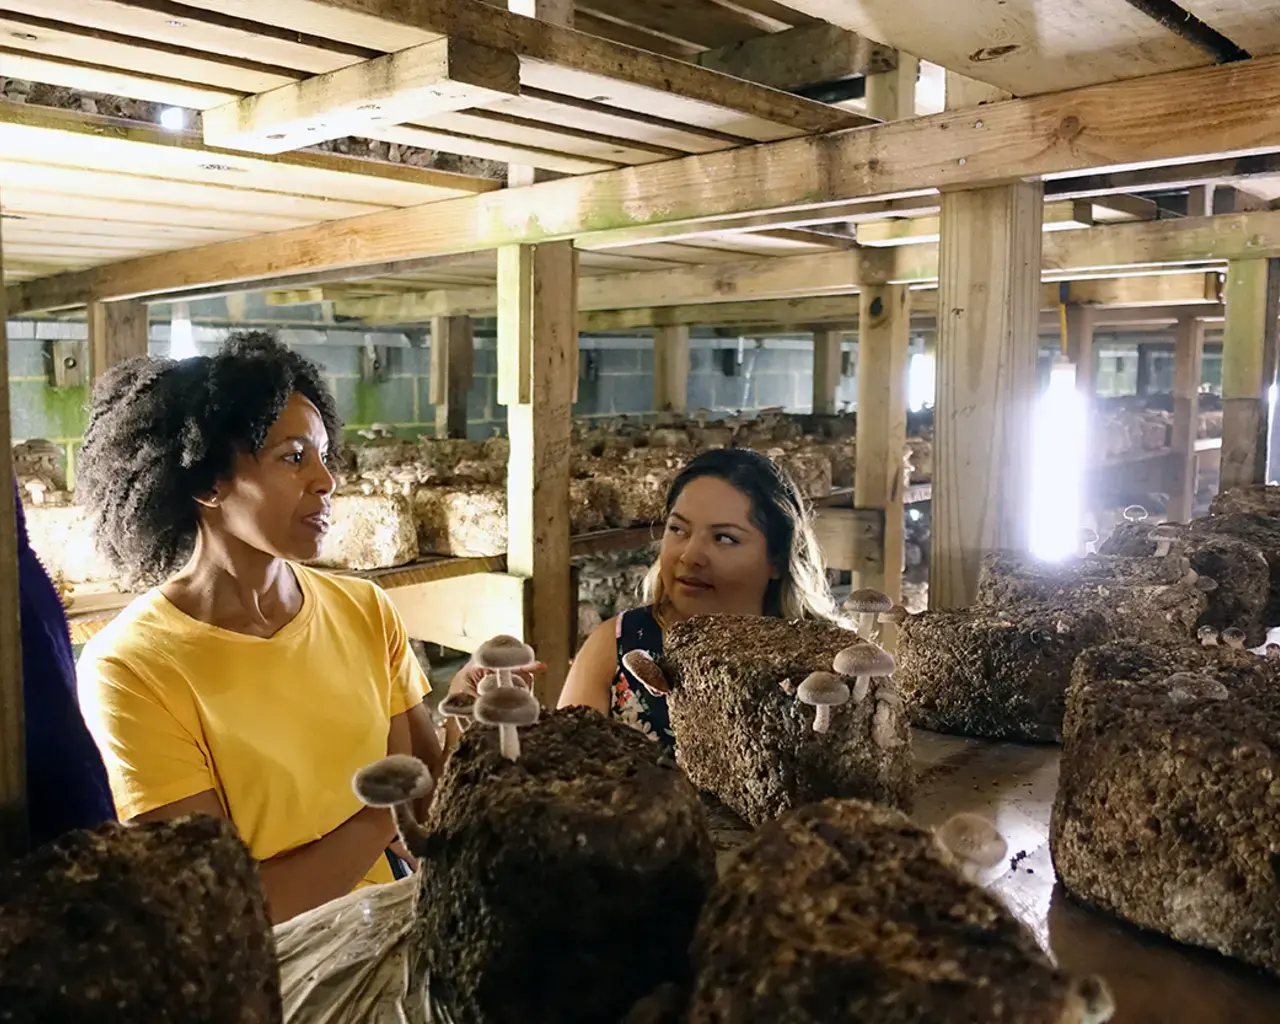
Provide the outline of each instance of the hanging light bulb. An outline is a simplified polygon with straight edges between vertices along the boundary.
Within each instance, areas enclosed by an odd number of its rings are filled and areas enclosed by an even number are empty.
[[[194,357],[198,354],[195,342],[193,326],[190,319],[189,308],[186,303],[174,303],[171,317],[169,357],[178,360]]]

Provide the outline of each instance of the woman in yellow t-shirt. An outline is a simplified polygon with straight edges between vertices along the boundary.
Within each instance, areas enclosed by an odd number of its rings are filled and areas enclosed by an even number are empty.
[[[423,699],[430,686],[409,647],[403,623],[381,589],[368,582],[316,572],[300,564],[316,558],[328,527],[334,481],[326,463],[341,434],[334,403],[315,365],[260,333],[234,335],[216,355],[179,361],[138,357],[111,370],[97,387],[79,466],[78,496],[92,517],[100,550],[133,584],[152,586],[86,646],[77,669],[81,706],[104,760],[121,819],[162,820],[196,812],[231,818],[257,861],[274,921],[283,921],[362,885],[393,880],[386,851],[396,837],[387,811],[362,808],[351,787],[354,772],[389,753],[414,753],[438,774],[442,753]]]

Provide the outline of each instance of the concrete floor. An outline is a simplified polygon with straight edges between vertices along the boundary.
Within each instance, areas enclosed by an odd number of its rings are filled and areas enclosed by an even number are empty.
[[[956,812],[971,811],[992,819],[1009,843],[1009,859],[983,876],[983,883],[1031,928],[1040,943],[1066,969],[1077,975],[1099,974],[1106,979],[1118,1005],[1112,1024],[1277,1024],[1280,1020],[1280,981],[1208,951],[1182,946],[1072,902],[1057,883],[1048,848],[1048,829],[1058,775],[1059,747],[993,743],[915,731],[912,739],[919,781],[914,817],[924,825],[938,825]]]

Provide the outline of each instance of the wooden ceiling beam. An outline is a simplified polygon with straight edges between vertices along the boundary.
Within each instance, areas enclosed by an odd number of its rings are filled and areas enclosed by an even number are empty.
[[[1280,58],[1261,59],[986,106],[977,112],[958,111],[866,128],[706,154],[371,215],[148,258],[136,259],[24,285],[14,299],[15,310],[65,308],[96,299],[136,297],[279,276],[285,268],[301,273],[493,248],[508,243],[547,241],[637,226],[833,207],[863,196],[890,198],[925,194],[934,189],[979,186],[1011,179],[1183,160],[1217,154],[1243,155],[1280,149]],[[364,0],[365,5],[382,5],[387,0]]]
[[[371,127],[385,127],[415,120],[429,120],[437,114],[479,107],[519,93],[520,65],[515,54],[444,37],[205,111],[203,123],[206,144],[263,154],[277,154],[352,135],[361,136]]]
[[[792,90],[811,85],[887,72],[897,66],[897,51],[844,29],[824,22],[748,39],[728,46],[701,52],[693,60],[701,66],[739,78],[780,89]]]

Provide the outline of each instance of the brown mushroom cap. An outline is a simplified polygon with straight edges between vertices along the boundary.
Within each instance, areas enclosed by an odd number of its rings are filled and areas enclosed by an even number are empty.
[[[1222,640],[1229,644],[1234,643],[1238,643],[1242,645],[1246,642],[1247,638],[1246,632],[1238,627],[1227,627],[1220,634]]]
[[[502,687],[482,694],[476,701],[474,707],[474,718],[476,722],[486,725],[501,725],[524,726],[533,724],[538,720],[540,709],[537,699],[528,691],[520,687]]]
[[[434,784],[427,766],[415,756],[395,754],[381,759],[359,770],[353,778],[353,788],[357,796],[367,805],[378,807],[386,807],[427,796]]]
[[[909,614],[905,607],[899,604],[895,604],[887,611],[882,613],[879,617],[880,621],[885,622],[890,622],[896,625],[902,625],[908,618]]]
[[[813,706],[837,706],[847,702],[850,695],[849,687],[836,675],[826,672],[813,672],[797,688],[796,696],[801,702]]]
[[[636,649],[629,651],[622,657],[622,665],[649,690],[656,694],[664,694],[670,692],[670,685],[661,668],[648,652]]]
[[[439,709],[442,715],[455,718],[471,717],[474,711],[474,707],[477,697],[468,693],[461,692],[448,695],[440,704]]]
[[[844,611],[859,613],[870,613],[887,612],[893,607],[893,603],[888,596],[874,589],[861,589],[852,592],[842,605]]]
[[[895,665],[893,657],[875,644],[863,643],[844,648],[833,658],[833,670],[841,675],[853,677],[862,676],[888,676],[894,671]]]
[[[497,635],[486,641],[475,651],[474,658],[476,664],[486,669],[497,670],[506,669],[510,670],[531,667],[536,661],[536,655],[532,648],[515,638],[508,635]]]
[[[1176,540],[1181,536],[1181,532],[1176,525],[1168,523],[1156,525],[1149,533],[1147,538],[1153,541],[1166,540]]]

